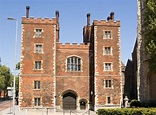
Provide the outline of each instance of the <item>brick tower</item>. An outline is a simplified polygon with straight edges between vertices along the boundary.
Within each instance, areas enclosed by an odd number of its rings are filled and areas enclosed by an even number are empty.
[[[94,20],[93,24],[94,28],[94,64],[95,68],[94,79],[95,89],[94,87],[95,93],[95,109],[97,109],[103,107],[120,107],[121,91],[121,69],[120,50],[120,22],[118,21],[114,22],[114,14],[115,13],[111,12],[109,18],[108,16],[107,21],[103,20],[100,21]]]
[[[54,97],[55,93],[55,79],[56,73],[55,69],[56,63],[56,55],[55,57],[56,51],[56,41],[58,41],[59,37],[59,33],[58,20],[59,14],[56,10],[56,18],[50,19],[47,18],[43,19],[39,18],[35,19],[33,18],[29,18],[29,7],[25,7],[27,8],[26,18],[22,17],[22,39],[21,44],[22,42],[21,61],[21,69],[20,86],[19,99],[19,103],[20,107],[36,107],[40,106],[45,107],[54,107],[55,101]]]

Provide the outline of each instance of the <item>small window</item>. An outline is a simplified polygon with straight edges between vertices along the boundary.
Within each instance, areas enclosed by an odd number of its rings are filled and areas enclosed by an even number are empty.
[[[104,39],[111,39],[111,31],[105,31],[104,34]]]
[[[104,71],[112,71],[112,63],[105,63],[104,66]]]
[[[41,102],[40,98],[34,98],[34,106],[40,106],[40,100]]]
[[[105,80],[105,86],[106,88],[110,88],[112,85],[111,80]]]
[[[111,102],[111,97],[107,97],[107,104],[110,104]]]
[[[104,47],[104,55],[111,55],[111,47]]]
[[[43,51],[43,46],[40,44],[36,44],[35,47],[35,53],[42,53]]]
[[[42,37],[42,29],[36,29],[35,36],[36,37]]]
[[[40,81],[34,81],[34,89],[40,89]]]
[[[40,70],[41,68],[41,61],[35,61],[35,68],[36,70]]]
[[[67,70],[70,71],[80,71],[81,69],[81,58],[79,58],[74,56],[72,57],[67,58]]]

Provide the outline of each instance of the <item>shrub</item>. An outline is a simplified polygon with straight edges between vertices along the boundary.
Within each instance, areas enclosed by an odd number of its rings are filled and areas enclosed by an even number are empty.
[[[140,101],[134,99],[134,101],[133,99],[130,103],[130,107],[140,107],[141,105]]]
[[[100,115],[156,115],[156,108],[118,108],[116,109],[101,109],[97,110],[97,114]]]
[[[143,107],[156,107],[156,100],[149,100],[145,102],[142,102],[141,105]]]

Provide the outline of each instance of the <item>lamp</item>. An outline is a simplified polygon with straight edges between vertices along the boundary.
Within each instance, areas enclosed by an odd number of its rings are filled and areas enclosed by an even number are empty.
[[[9,20],[15,20],[16,22],[16,32],[15,43],[15,47],[14,51],[15,49],[14,54],[14,73],[13,86],[13,104],[12,115],[15,115],[15,87],[16,73],[16,56],[17,42],[17,38],[18,24],[18,20],[11,17],[7,18]]]

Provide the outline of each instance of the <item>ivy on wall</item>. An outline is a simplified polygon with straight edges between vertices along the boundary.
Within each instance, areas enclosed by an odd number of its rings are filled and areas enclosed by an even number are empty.
[[[145,0],[143,11],[142,26],[142,33],[144,42],[144,46],[147,58],[148,56],[149,58],[148,62],[149,64],[149,72],[156,72],[156,0]]]

